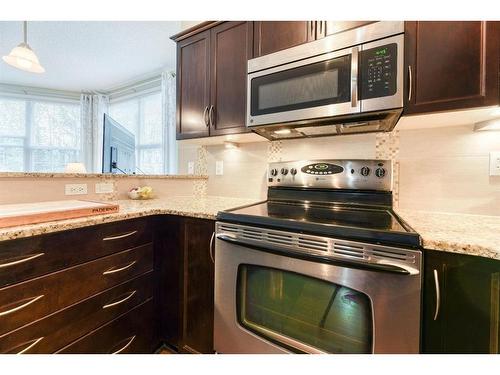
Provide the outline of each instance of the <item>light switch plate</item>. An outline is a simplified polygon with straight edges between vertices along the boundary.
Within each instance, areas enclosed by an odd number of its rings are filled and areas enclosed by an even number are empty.
[[[188,162],[188,174],[192,174],[190,175],[194,174],[194,163],[195,162],[192,161]]]
[[[106,183],[95,183],[95,193],[99,194],[112,193],[114,192],[114,187],[113,183],[108,183],[110,182]]]
[[[65,195],[82,195],[87,194],[87,184],[66,184],[65,187]]]
[[[490,171],[489,175],[492,176],[500,176],[500,152],[490,152]]]
[[[215,174],[218,175],[223,175],[223,161],[221,160],[217,161],[216,162],[216,169]]]

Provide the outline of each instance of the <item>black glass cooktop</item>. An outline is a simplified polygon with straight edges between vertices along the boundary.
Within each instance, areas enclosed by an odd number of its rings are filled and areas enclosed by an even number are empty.
[[[342,238],[365,240],[395,245],[420,246],[420,237],[389,208],[380,206],[309,203],[299,202],[268,201],[230,211],[219,212],[217,220],[253,225],[264,226],[327,236],[334,236]]]

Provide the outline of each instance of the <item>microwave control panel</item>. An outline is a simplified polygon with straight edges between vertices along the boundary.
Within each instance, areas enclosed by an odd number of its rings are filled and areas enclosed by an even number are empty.
[[[361,82],[361,86],[360,99],[368,99],[394,95],[397,90],[397,55],[398,51],[396,42],[389,44],[361,51],[360,56]]]

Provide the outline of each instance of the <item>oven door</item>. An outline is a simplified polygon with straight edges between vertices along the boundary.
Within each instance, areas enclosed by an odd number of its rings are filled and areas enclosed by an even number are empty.
[[[247,117],[247,126],[289,122],[356,113],[360,112],[360,107],[358,99],[358,64],[359,46],[341,50],[267,69],[248,74]]]
[[[216,241],[214,347],[218,353],[418,353],[420,332],[420,299],[421,281],[419,272],[406,273],[367,267],[356,267],[354,263],[339,265],[302,259],[264,250],[231,240],[219,231]],[[419,257],[417,267],[421,268]]]

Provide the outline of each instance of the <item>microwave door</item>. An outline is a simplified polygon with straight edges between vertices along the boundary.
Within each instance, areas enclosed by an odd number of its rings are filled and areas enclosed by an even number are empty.
[[[249,74],[248,79],[248,97],[247,126],[305,121],[361,112],[358,97],[358,47],[354,47],[267,69]]]

